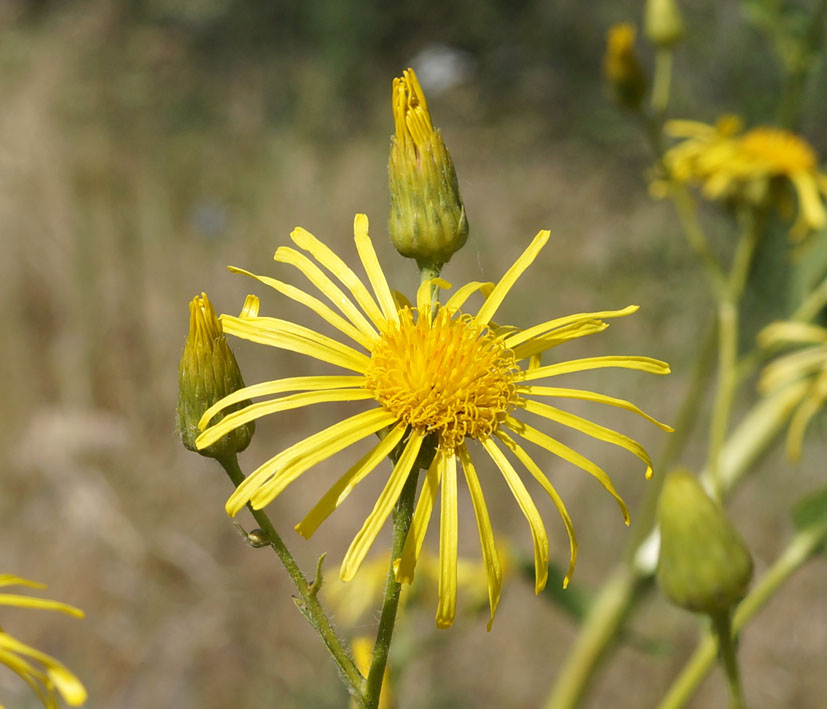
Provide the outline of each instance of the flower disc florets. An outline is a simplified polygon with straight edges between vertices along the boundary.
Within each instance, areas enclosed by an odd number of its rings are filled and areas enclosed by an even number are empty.
[[[766,162],[768,170],[774,173],[790,175],[803,171],[811,171],[817,169],[817,159],[813,150],[807,142],[798,136],[787,131],[770,127],[757,127],[746,133],[741,140],[741,148],[745,154],[756,160]]]
[[[415,429],[438,433],[441,447],[455,448],[468,436],[482,440],[492,434],[508,411],[514,408],[517,398],[514,381],[518,369],[514,355],[489,328],[476,323],[473,317],[440,308],[431,320],[411,307],[399,312],[399,323],[390,323],[373,350],[365,386],[382,406]]]

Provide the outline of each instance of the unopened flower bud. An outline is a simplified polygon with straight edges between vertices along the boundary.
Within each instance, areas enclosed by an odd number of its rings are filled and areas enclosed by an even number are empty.
[[[194,443],[200,433],[198,422],[207,409],[224,397],[244,387],[242,375],[213,308],[206,295],[202,293],[190,302],[190,323],[189,332],[179,366],[179,396],[177,414],[177,429],[184,446],[205,456],[220,459],[244,450],[248,446],[254,432],[254,422],[240,426],[207,448],[199,450]],[[227,414],[249,405],[250,401],[246,400],[227,408],[213,419],[214,423]]]
[[[420,268],[428,266],[439,270],[466,241],[469,229],[453,163],[439,131],[433,127],[424,94],[413,70],[408,68],[401,78],[394,79],[392,100],[396,134],[392,137],[389,164],[389,182],[391,197],[389,232],[392,243],[402,255],[416,260]]]
[[[636,30],[633,25],[626,23],[617,23],[608,29],[607,38],[607,46],[604,58],[604,73],[615,100],[621,107],[638,110],[648,87],[648,82],[635,47]]]
[[[744,542],[719,505],[708,496],[694,476],[685,471],[675,471],[666,478],[660,498],[658,512],[661,540],[657,579],[664,594],[675,604],[686,609],[713,615],[728,611],[745,594],[753,572],[752,558]]]
[[[647,37],[654,45],[664,48],[671,48],[682,39],[684,32],[684,24],[680,10],[675,0],[647,0],[644,12],[644,30]]]

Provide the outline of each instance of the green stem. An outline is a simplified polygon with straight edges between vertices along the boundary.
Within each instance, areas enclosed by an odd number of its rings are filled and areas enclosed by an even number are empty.
[[[580,629],[574,646],[559,671],[557,680],[544,705],[544,709],[568,709],[579,704],[601,660],[609,650],[628,614],[633,599],[642,596],[650,581],[625,564],[618,564],[601,589]]]
[[[722,293],[726,288],[726,279],[718,261],[710,249],[708,240],[700,224],[692,199],[686,186],[674,180],[669,180],[670,195],[673,202],[682,227],[690,246],[699,258],[706,269],[716,293]]]
[[[655,60],[655,68],[651,100],[652,111],[660,123],[668,105],[670,90],[672,69],[673,51],[668,48],[659,48],[656,53]]]
[[[320,567],[317,571],[317,579],[310,585],[265,512],[253,508],[247,504],[258,526],[266,533],[270,547],[275,551],[299,593],[299,598],[295,599],[298,609],[316,631],[329,651],[350,693],[362,706],[366,706],[362,691],[363,677],[355,665],[346,647],[333,628],[317,597],[320,586]],[[237,457],[233,456],[218,461],[227,473],[234,485],[238,487],[245,478],[238,464]]]
[[[731,611],[711,615],[712,626],[716,637],[720,657],[726,674],[730,697],[730,709],[745,709],[746,705],[738,664],[736,648],[736,642],[733,633]]]
[[[827,537],[827,522],[812,528],[804,530],[795,535],[787,547],[754,588],[739,605],[733,617],[732,627],[733,633],[739,633],[746,625],[767,603],[796,570],[802,566],[824,542]],[[680,674],[670,688],[659,706],[659,709],[678,709],[687,703],[715,662],[717,647],[716,639],[711,635],[707,635],[700,643]]]
[[[739,307],[751,267],[759,234],[759,220],[751,209],[745,215],[746,227],[738,242],[726,287],[718,291],[718,341],[719,345],[718,368],[718,380],[710,427],[710,440],[708,466],[715,496],[720,499],[720,487],[717,483],[719,458],[728,431],[734,397],[739,383],[738,350],[739,326]]]
[[[366,708],[375,709],[379,706],[380,696],[399,603],[401,584],[396,582],[393,562],[400,557],[412,520],[418,476],[418,471],[412,471],[405,484],[393,512],[393,539],[391,559],[377,635],[365,688]]]

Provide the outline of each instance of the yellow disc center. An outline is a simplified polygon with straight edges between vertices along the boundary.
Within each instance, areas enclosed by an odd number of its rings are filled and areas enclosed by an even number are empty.
[[[766,161],[772,172],[788,175],[803,171],[811,171],[816,167],[817,161],[815,154],[808,143],[796,135],[787,131],[766,127],[758,127],[745,134],[741,140],[741,149],[751,157],[762,161]]]
[[[386,409],[415,429],[439,433],[440,445],[455,449],[467,436],[484,440],[496,429],[506,412],[513,408],[517,398],[514,381],[518,369],[513,352],[505,347],[502,340],[485,327],[476,324],[472,317],[441,309],[437,310],[432,322],[408,307],[399,312],[400,323],[390,323],[373,350],[365,386]]]

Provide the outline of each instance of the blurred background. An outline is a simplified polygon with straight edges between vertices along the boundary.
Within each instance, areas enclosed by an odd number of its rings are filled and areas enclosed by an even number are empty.
[[[651,201],[647,191],[648,151],[634,122],[611,106],[600,78],[605,31],[616,20],[641,21],[641,2],[487,1],[382,3],[375,0],[252,3],[212,0],[3,0],[0,4],[0,354],[1,570],[45,582],[50,596],[85,608],[85,621],[19,612],[3,616],[3,628],[66,662],[87,684],[90,708],[345,707],[334,665],[291,602],[291,582],[270,553],[246,545],[223,513],[231,485],[216,463],[183,450],[175,433],[176,369],[188,324],[188,300],[205,289],[219,312],[237,313],[247,291],[262,295],[262,313],[311,320],[275,294],[225,270],[228,263],[283,278],[270,257],[298,224],[319,236],[352,264],[352,215],[366,211],[381,262],[395,287],[412,294],[419,275],[386,241],[390,81],[409,65],[417,70],[456,165],[471,228],[469,242],[443,272],[448,281],[495,280],[540,228],[552,228],[552,241],[504,307],[502,320],[523,326],[566,313],[641,304],[641,311],[596,337],[568,345],[562,355],[644,354],[671,361],[670,378],[607,370],[581,376],[578,385],[632,400],[660,419],[671,421],[713,301],[668,205]],[[451,631],[435,631],[433,598],[406,611],[405,671],[393,679],[405,707],[539,707],[577,630],[561,607],[537,598],[514,564],[491,634],[485,631],[486,612],[461,594],[459,619]],[[738,3],[683,2],[689,34],[677,55],[671,115],[708,120],[735,109],[751,124],[771,120],[781,87],[781,73],[765,37],[746,20]],[[803,569],[741,638],[741,656],[748,697],[759,707],[822,707],[827,653],[827,568],[822,560]],[[632,620],[637,643],[624,643],[598,678],[587,706],[652,707],[695,644],[697,621],[654,597]],[[733,498],[732,513],[763,572],[792,532],[787,511],[794,500],[823,481],[824,421],[813,423],[804,460],[794,468],[777,449]],[[367,481],[308,543],[291,530],[349,460],[346,454],[313,469],[268,509],[308,575],[324,550],[334,571],[378,492],[381,475]],[[574,588],[597,588],[629,538],[615,505],[594,480],[552,457],[541,461],[572,512],[581,547]],[[264,420],[240,463],[248,472],[279,448],[342,416],[331,406]],[[591,455],[609,471],[634,513],[647,485],[636,458],[561,430],[560,439]],[[518,553],[531,553],[529,529],[494,469],[483,470],[495,532]],[[308,369],[301,358],[233,341],[248,384]],[[810,75],[800,131],[826,155],[827,75],[822,57]],[[573,407],[660,450],[665,434],[629,414]],[[0,698],[9,708],[37,706],[22,681],[0,668]],[[552,505],[538,496],[558,565],[567,562],[568,541]],[[781,275],[752,301],[760,312],[785,312],[784,254]],[[346,624],[331,588],[324,600],[348,637],[375,632],[374,612]],[[477,535],[469,503],[460,512],[461,551],[479,564]],[[691,706],[721,706],[725,694],[722,676],[713,671]],[[705,419],[684,462],[700,466],[705,451]],[[727,236],[727,223],[711,208],[704,214],[713,235]],[[426,543],[436,550],[436,526]]]

